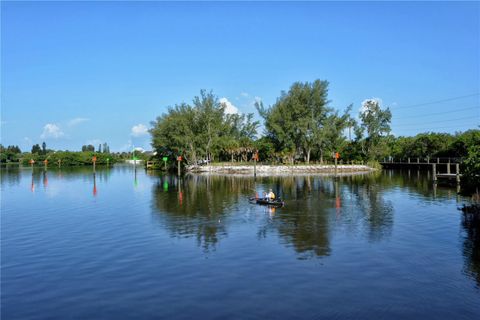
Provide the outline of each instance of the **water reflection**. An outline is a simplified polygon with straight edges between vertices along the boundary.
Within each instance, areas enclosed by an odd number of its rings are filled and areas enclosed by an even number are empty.
[[[373,241],[378,241],[390,234],[393,224],[393,206],[390,202],[383,199],[383,188],[374,183],[378,175],[364,175],[337,178],[323,178],[308,176],[304,177],[272,178],[263,182],[274,184],[279,191],[287,201],[287,205],[279,210],[279,214],[275,216],[274,225],[285,245],[293,247],[301,258],[330,256],[330,233],[335,229],[348,228],[349,233],[366,231],[368,238]],[[266,234],[263,229],[259,234]]]
[[[466,235],[463,245],[463,254],[465,259],[465,263],[464,272],[466,273],[476,280],[478,288],[480,285],[480,215],[470,212],[463,212],[462,223],[461,223]]]
[[[299,176],[279,177],[245,178],[222,176],[201,176],[189,175],[183,178],[162,175],[152,187],[154,215],[174,237],[196,237],[198,244],[207,250],[214,248],[217,243],[228,234],[229,224],[238,219],[238,215],[245,211],[248,197],[272,188],[276,194],[286,200],[287,204],[284,208],[255,207],[251,210],[263,211],[268,219],[263,219],[259,224],[258,237],[278,236],[283,244],[294,249],[301,259],[331,255],[330,236],[333,229],[347,227],[349,232],[363,232],[370,241],[379,241],[390,234],[392,229],[394,212],[392,204],[382,197],[386,187],[375,182],[382,176],[374,175],[342,177],[337,179],[330,177]]]
[[[7,319],[36,317],[40,314],[62,319],[71,314],[71,301],[84,301],[78,306],[88,306],[76,313],[85,318],[91,317],[91,301],[101,301],[106,296],[115,296],[112,306],[125,305],[118,317],[145,310],[144,319],[154,314],[165,319],[183,313],[187,317],[211,317],[213,313],[199,314],[199,308],[188,309],[182,301],[198,301],[196,305],[205,310],[222,310],[216,317],[225,318],[261,304],[265,312],[251,314],[253,318],[276,317],[290,318],[302,313],[307,318],[351,318],[354,313],[359,318],[418,318],[475,319],[480,314],[477,301],[480,286],[479,219],[457,212],[455,189],[437,188],[435,199],[432,181],[425,174],[414,171],[402,173],[386,171],[371,175],[334,178],[317,176],[259,177],[256,181],[248,177],[164,176],[129,167],[102,170],[99,166],[94,176],[92,168],[64,169],[50,168],[44,172],[43,167],[2,173],[2,269],[7,276],[3,290],[10,293],[6,301]],[[272,208],[249,204],[248,197],[270,188],[287,202],[284,208]],[[244,308],[239,310],[234,303],[246,298]],[[45,290],[56,286],[61,278],[63,290]],[[430,308],[417,308],[419,300]],[[339,299],[345,302],[340,309],[337,303]],[[133,295],[117,295],[126,290]],[[271,305],[272,296],[279,302]],[[287,307],[279,311],[278,305]]]
[[[2,186],[2,187],[6,184],[10,187],[12,187],[20,184],[21,180],[21,176],[20,171],[18,167],[12,168],[10,166],[6,166],[1,168],[0,173],[0,182]]]
[[[349,182],[351,187],[351,196],[355,202],[355,206],[359,208],[365,222],[366,228],[368,231],[368,238],[372,241],[379,241],[390,235],[393,225],[393,206],[391,202],[384,199],[383,196],[387,189],[384,184],[379,183],[376,181],[381,180],[381,173],[365,176],[360,179],[357,177],[351,177]]]
[[[43,170],[43,184],[45,190],[48,186],[48,179],[47,170]]]
[[[35,185],[34,176],[34,172],[32,169],[31,181],[31,185],[30,189],[32,193],[35,192]]]
[[[273,220],[273,225],[276,231],[282,240],[282,243],[288,247],[292,247],[299,255],[300,259],[327,256],[331,253],[329,236],[330,230],[329,226],[330,222],[330,215],[335,211],[331,211],[335,205],[334,198],[335,190],[332,179],[327,179],[315,178],[310,176],[300,177],[292,177],[285,178],[276,177],[268,179],[268,178],[261,182],[267,185],[273,184],[280,195],[287,201],[287,205],[283,208],[279,209]]]
[[[134,170],[134,187],[138,187],[138,182],[137,173],[137,169],[135,165]]]
[[[20,184],[22,177],[29,179],[28,187],[30,191],[34,193],[40,190],[37,188],[42,185],[44,191],[51,190],[51,188],[58,188],[62,184],[66,184],[81,181],[87,183],[94,190],[90,189],[94,196],[98,196],[98,182],[107,183],[112,173],[110,167],[97,167],[94,173],[91,167],[71,167],[65,168],[56,166],[45,169],[45,167],[26,167],[2,169],[0,176],[0,181],[2,188],[7,187],[12,187]],[[125,172],[131,169],[125,166],[117,166],[114,171],[121,172]],[[135,174],[134,183],[136,187],[138,184],[138,180]]]
[[[96,173],[94,171],[93,176],[93,196],[96,197],[97,195],[96,177]]]
[[[228,218],[232,211],[232,207],[241,198],[245,198],[248,194],[252,194],[253,186],[253,180],[239,179],[228,177],[209,177],[188,175],[182,178],[174,176],[163,176],[152,186],[154,214],[155,218],[161,220],[161,224],[174,236],[186,237],[195,236],[198,244],[206,250],[214,249],[219,240],[227,235]]]

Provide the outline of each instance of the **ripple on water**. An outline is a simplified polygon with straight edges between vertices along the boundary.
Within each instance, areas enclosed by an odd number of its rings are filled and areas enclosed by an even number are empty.
[[[265,177],[255,180],[247,178],[186,176],[180,180],[176,177],[148,175],[138,169],[136,176],[128,167],[97,172],[94,195],[92,174],[79,171],[63,176],[48,172],[48,185],[43,184],[42,175],[32,177],[37,189],[31,193],[32,172],[21,171],[15,176],[2,177],[2,254],[2,312],[7,319],[82,318],[203,318],[207,319],[316,318],[388,319],[399,318],[471,319],[480,317],[478,245],[473,227],[462,220],[455,198],[439,187],[434,196],[428,184],[418,183],[401,174],[346,177],[334,180],[328,177]],[[286,200],[286,207],[274,210],[249,204],[247,199],[254,189],[260,192],[271,187]]]

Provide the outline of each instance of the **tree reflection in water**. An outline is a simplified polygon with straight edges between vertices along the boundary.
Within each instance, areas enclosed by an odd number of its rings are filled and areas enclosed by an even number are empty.
[[[277,195],[285,199],[287,203],[285,207],[278,209],[254,207],[256,211],[265,213],[265,219],[261,219],[260,226],[257,235],[259,239],[264,238],[269,234],[279,235],[283,244],[294,249],[299,255],[299,259],[327,256],[331,253],[330,242],[330,234],[343,220],[348,228],[347,232],[362,232],[366,230],[368,239],[377,241],[390,233],[393,223],[393,206],[382,198],[382,185],[374,183],[379,176],[366,175],[340,178],[307,176],[263,177],[256,180],[250,177],[214,176],[187,175],[184,179],[172,176],[161,176],[153,188],[154,214],[174,237],[196,237],[198,244],[206,250],[214,249],[216,244],[227,235],[229,224],[234,224],[234,215],[245,211],[246,199],[256,192],[260,193],[272,188]],[[355,230],[351,228],[353,220],[365,226]]]
[[[380,241],[385,237],[390,235],[393,225],[393,206],[391,202],[384,200],[383,195],[386,188],[384,184],[379,182],[381,173],[376,173],[362,176],[354,176],[350,177],[349,182],[353,199],[355,199],[355,205],[360,211],[364,220],[369,240],[372,241]]]
[[[254,181],[249,179],[241,179],[225,176],[220,177],[188,175],[182,178],[171,176],[161,176],[153,188],[154,214],[173,236],[186,237],[196,236],[198,244],[206,250],[214,249],[219,240],[227,235],[227,221],[232,210],[233,205],[238,202],[239,198],[244,198],[253,193],[254,187]]]
[[[478,213],[470,212],[464,212],[462,219],[462,226],[466,234],[466,236],[463,245],[463,254],[465,259],[465,263],[464,272],[476,280],[478,288],[480,285],[480,216]]]
[[[367,230],[367,237],[372,240],[379,240],[390,233],[393,225],[393,208],[390,202],[384,200],[382,196],[382,186],[374,184],[376,177],[372,175],[358,175],[335,178],[331,177],[314,177],[310,176],[300,177],[279,178],[280,189],[288,203],[276,217],[275,225],[280,235],[288,245],[292,245],[302,258],[326,256],[330,254],[330,237],[333,229],[345,225],[349,228],[346,232],[359,232],[363,230]],[[355,230],[355,226],[360,227],[355,221],[360,221],[365,227]]]
[[[291,177],[277,177],[268,179],[261,182],[274,185],[278,195],[279,194],[287,201],[287,205],[279,210],[273,219],[272,224],[282,239],[285,245],[293,247],[298,254],[300,259],[305,259],[330,255],[329,234],[329,211],[331,207],[330,197],[326,195],[322,183],[329,180],[323,180],[309,176]]]

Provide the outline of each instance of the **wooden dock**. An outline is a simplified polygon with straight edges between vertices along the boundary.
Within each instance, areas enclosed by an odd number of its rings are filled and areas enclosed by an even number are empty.
[[[416,168],[420,170],[431,170],[433,174],[433,180],[435,184],[439,179],[446,180],[456,180],[458,185],[462,176],[460,169],[461,158],[415,158],[413,159],[409,158],[396,160],[391,158],[389,159],[384,159],[384,161],[380,163],[383,168]],[[454,172],[452,172],[452,168],[454,168]]]

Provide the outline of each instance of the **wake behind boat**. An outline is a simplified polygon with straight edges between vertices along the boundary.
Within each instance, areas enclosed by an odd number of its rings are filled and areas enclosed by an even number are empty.
[[[270,206],[281,207],[285,205],[284,201],[279,198],[275,199],[265,198],[259,198],[251,197],[253,198],[249,198],[249,202],[253,204],[265,205]]]

